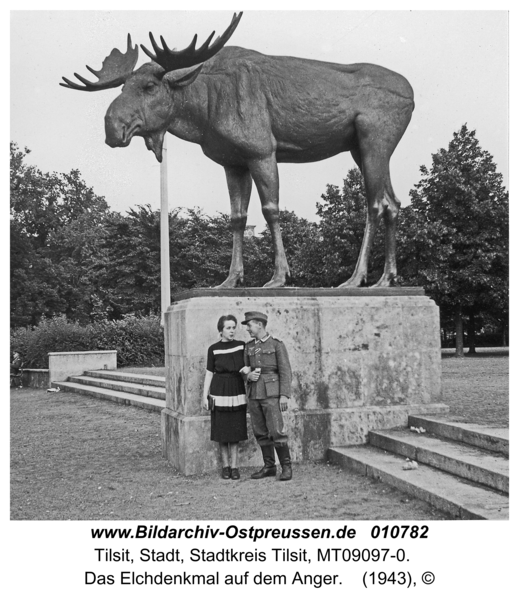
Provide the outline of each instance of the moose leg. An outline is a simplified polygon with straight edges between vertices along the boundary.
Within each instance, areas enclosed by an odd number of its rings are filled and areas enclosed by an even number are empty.
[[[233,240],[232,259],[228,277],[216,288],[235,288],[239,282],[243,282],[244,271],[243,262],[243,242],[252,185],[252,181],[250,173],[247,168],[227,167],[225,169],[231,204],[231,224],[233,235]]]
[[[394,193],[389,176],[384,190],[385,200],[387,204],[383,215],[385,224],[385,264],[384,271],[380,279],[373,287],[388,287],[394,284],[397,276],[396,255],[396,232],[398,219],[398,215],[400,208],[400,202]]]
[[[361,158],[359,151],[352,151],[352,156],[359,166],[364,176],[367,200],[367,214],[365,230],[360,252],[353,275],[338,287],[359,287],[367,282],[369,258],[376,230],[385,211],[387,203],[385,196],[385,185],[389,176],[388,169],[388,159],[376,153],[363,153]]]
[[[274,251],[274,273],[272,279],[262,287],[283,287],[290,273],[282,240],[281,231],[279,223],[279,180],[277,163],[275,159],[275,155],[270,155],[268,158],[250,162],[249,166],[252,176],[258,190],[262,207],[262,212],[269,227],[272,236]]]

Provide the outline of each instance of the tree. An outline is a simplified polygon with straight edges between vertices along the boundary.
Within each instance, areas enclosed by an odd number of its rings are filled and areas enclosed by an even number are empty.
[[[506,322],[508,315],[508,193],[504,187],[502,176],[497,170],[491,154],[481,148],[475,132],[463,126],[454,136],[447,149],[441,149],[432,156],[432,168],[420,167],[422,178],[411,192],[411,205],[401,212],[402,225],[399,246],[404,278],[411,283],[424,286],[440,305],[443,317],[453,316],[456,327],[456,356],[463,356],[463,317],[468,317],[473,334],[476,316],[486,312]]]
[[[58,275],[52,263],[33,248],[29,238],[22,232],[18,223],[10,221],[10,256],[11,278],[10,292],[11,302],[11,326],[16,327],[36,325],[42,314],[60,314],[64,308],[57,292]]]
[[[101,223],[108,210],[108,206],[104,198],[95,194],[92,188],[83,181],[78,170],[73,170],[69,173],[44,173],[35,167],[26,164],[25,160],[30,151],[27,147],[21,152],[16,143],[10,142],[11,161],[10,168],[10,197],[11,219],[18,223],[25,234],[32,238],[33,247],[42,247],[46,245],[50,235],[59,229],[83,217],[85,225],[95,227]]]
[[[25,162],[30,149],[20,150],[16,143],[10,142],[11,162],[10,167],[11,253],[11,320],[13,326],[36,325],[42,315],[50,316],[62,314],[85,321],[90,319],[91,298],[95,295],[96,283],[92,270],[96,250],[103,233],[103,222],[108,212],[108,207],[103,197],[98,196],[81,178],[79,171],[73,169],[69,174],[45,173]]]
[[[360,250],[363,238],[367,214],[366,199],[363,176],[358,168],[348,170],[347,176],[344,180],[342,190],[337,186],[328,184],[326,193],[321,196],[322,202],[317,204],[317,214],[320,218],[319,229],[322,242],[319,260],[321,267],[321,286],[337,286],[347,280],[353,273]],[[376,234],[370,259],[370,283],[374,283],[382,276],[384,261],[382,223]]]
[[[293,211],[281,210],[279,214],[279,219],[285,251],[291,274],[289,281],[290,285],[298,287],[315,287],[320,285],[319,280],[320,276],[318,272],[321,262],[317,260],[320,250],[321,239],[318,225],[296,215]],[[270,280],[273,272],[273,263],[274,257],[272,237],[268,227],[255,238],[249,238],[245,247],[244,258],[245,278],[248,286],[260,287]]]
[[[106,223],[106,234],[102,246],[103,254],[97,265],[97,273],[103,300],[111,318],[118,318],[127,313],[159,314],[161,304],[160,281],[160,211],[152,209],[150,205],[130,209],[126,215],[112,214]],[[231,260],[232,246],[232,236],[229,217],[225,215],[207,216],[198,208],[183,209],[177,208],[169,214],[171,291],[173,295],[194,287],[212,287],[221,283],[226,277]]]

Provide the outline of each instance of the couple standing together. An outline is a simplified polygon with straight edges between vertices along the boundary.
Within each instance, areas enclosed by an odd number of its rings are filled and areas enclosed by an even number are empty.
[[[283,342],[271,336],[266,330],[268,317],[260,311],[246,312],[243,324],[253,339],[247,343],[234,339],[238,320],[231,314],[220,317],[217,327],[222,339],[209,347],[203,395],[203,408],[211,411],[211,440],[219,442],[223,467],[221,476],[225,479],[239,479],[240,475],[237,466],[238,442],[247,439],[246,413],[247,400],[253,431],[262,451],[264,466],[250,477],[254,480],[277,475],[275,452],[277,453],[282,470],[279,480],[286,481],[292,478],[291,458],[287,443],[288,439],[283,422],[282,412],[287,410],[292,374],[287,351]],[[246,394],[244,380],[247,386]]]

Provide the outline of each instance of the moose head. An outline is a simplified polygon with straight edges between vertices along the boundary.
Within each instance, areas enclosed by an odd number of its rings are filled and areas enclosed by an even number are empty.
[[[132,46],[131,36],[128,34],[126,54],[114,49],[105,59],[99,72],[86,65],[86,68],[97,77],[98,81],[94,82],[88,80],[76,73],[73,74],[83,85],[71,81],[64,76],[61,85],[70,89],[90,92],[114,88],[123,85],[122,92],[110,105],[105,116],[106,142],[111,148],[128,146],[134,136],[144,137],[147,149],[153,151],[158,161],[162,162],[162,147],[164,135],[175,116],[175,92],[193,83],[203,67],[205,62],[219,52],[230,38],[237,26],[243,13],[235,14],[230,24],[223,34],[211,44],[215,32],[197,49],[197,35],[195,35],[190,45],[179,51],[169,49],[163,37],[160,37],[162,48],[157,44],[151,31],[149,35],[155,55],[141,44],[141,48],[152,61],[133,71],[138,59],[138,46]]]

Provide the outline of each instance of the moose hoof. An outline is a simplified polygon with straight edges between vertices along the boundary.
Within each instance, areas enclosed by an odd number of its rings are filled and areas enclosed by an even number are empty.
[[[284,287],[285,285],[285,279],[284,277],[282,278],[273,278],[262,287],[266,288],[275,288]]]
[[[392,276],[385,276],[383,275],[379,280],[377,283],[370,287],[376,288],[381,287],[393,287],[397,286],[396,277]]]
[[[215,285],[213,289],[232,289],[236,287],[237,287],[237,283],[235,282],[224,281],[222,284],[216,286]]]
[[[353,277],[348,280],[342,284],[339,285],[338,288],[352,288],[361,287],[365,281],[365,277]]]
[[[212,289],[231,289],[236,288],[241,281],[242,281],[242,277],[240,276],[229,276],[224,282],[219,285],[216,286]]]

